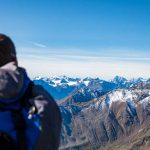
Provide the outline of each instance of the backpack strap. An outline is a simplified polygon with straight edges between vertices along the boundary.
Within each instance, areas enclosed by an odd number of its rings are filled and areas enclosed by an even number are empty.
[[[34,84],[33,81],[30,81],[30,82],[27,89],[26,90],[26,91],[20,100],[21,104],[21,107],[30,108],[32,105],[29,101],[30,98],[32,98],[32,93]]]
[[[27,143],[25,131],[26,129],[26,124],[22,114],[20,111],[13,110],[12,113],[12,117],[14,124],[17,135],[17,144],[18,150],[27,150]]]
[[[8,134],[4,132],[0,132],[0,149],[3,150],[17,150],[16,143],[12,137]]]
[[[30,108],[31,106],[31,104],[29,102],[29,98],[33,97],[32,96],[32,91],[34,83],[31,80],[26,91],[22,98],[20,100],[21,104],[21,108],[18,110],[14,110],[10,111],[12,112],[12,117],[15,127],[17,134],[17,140],[18,150],[27,150],[28,148],[26,136],[25,130],[26,132],[26,123],[23,116],[22,112],[22,108],[26,107]]]

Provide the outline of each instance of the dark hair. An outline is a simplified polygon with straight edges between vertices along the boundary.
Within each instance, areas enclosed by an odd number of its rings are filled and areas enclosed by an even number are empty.
[[[17,60],[16,59],[16,53],[15,46],[11,39],[7,36],[3,34],[0,34],[0,66],[2,66],[9,62]]]

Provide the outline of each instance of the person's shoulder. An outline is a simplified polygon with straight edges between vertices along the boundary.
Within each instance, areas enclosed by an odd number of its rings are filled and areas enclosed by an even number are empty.
[[[57,103],[51,95],[40,85],[38,85],[34,84],[33,87],[33,91],[32,89],[33,95],[33,101],[37,103],[35,104],[39,104],[40,102],[40,106],[41,104],[43,108],[44,106],[44,109],[43,109],[46,113],[49,112],[49,114],[55,114],[55,116],[61,123],[61,116],[59,107]],[[54,117],[53,115],[52,118]]]

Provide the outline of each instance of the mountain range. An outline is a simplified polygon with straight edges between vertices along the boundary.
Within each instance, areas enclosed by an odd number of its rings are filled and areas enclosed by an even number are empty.
[[[79,78],[72,78],[64,76],[59,76],[61,77],[53,77],[49,78],[45,77],[38,77],[34,78],[34,80],[35,84],[39,84],[43,86],[54,98],[57,102],[58,101],[62,100],[73,94],[77,92],[84,93],[86,94],[86,97],[88,93],[92,93],[93,92],[98,94],[97,96],[101,95],[107,92],[111,91],[115,89],[122,88],[128,88],[133,86],[137,84],[137,83],[149,81],[150,79],[145,80],[147,79],[140,78],[128,80],[127,79],[123,77],[115,76],[114,79],[113,79],[109,81],[103,80],[99,78],[92,78],[88,77],[83,79]],[[91,99],[95,97],[97,95],[92,94]]]
[[[96,78],[94,79],[89,77],[84,79],[76,78],[71,78],[64,76],[60,77],[44,78],[39,77],[34,79],[35,84],[39,84],[43,86],[56,100],[60,108],[61,113],[63,120],[61,139],[60,150],[123,150],[148,150],[150,146],[150,80],[141,78],[136,79],[128,80],[123,77],[116,76],[113,80],[107,81]]]

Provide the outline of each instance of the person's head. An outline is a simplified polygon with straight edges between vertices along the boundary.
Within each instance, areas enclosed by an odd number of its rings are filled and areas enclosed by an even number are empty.
[[[8,63],[13,61],[16,62],[17,65],[17,61],[16,54],[15,46],[11,39],[7,36],[3,34],[0,34],[0,67]]]

